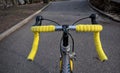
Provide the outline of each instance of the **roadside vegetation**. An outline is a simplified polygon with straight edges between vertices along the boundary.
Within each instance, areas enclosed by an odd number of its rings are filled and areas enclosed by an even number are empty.
[[[0,8],[3,9],[4,9],[15,6],[28,4],[37,3],[43,2],[44,3],[48,3],[49,0],[0,0]]]
[[[120,18],[120,3],[110,0],[90,0],[91,4],[95,6],[97,8],[108,13],[119,16]]]

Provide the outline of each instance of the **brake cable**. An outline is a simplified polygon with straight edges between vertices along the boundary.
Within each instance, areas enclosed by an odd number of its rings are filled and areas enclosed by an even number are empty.
[[[80,21],[86,19],[90,17],[85,17],[80,19],[79,19],[72,24],[73,25],[74,25]]]
[[[48,19],[41,19],[44,20],[50,21],[60,26],[60,24],[55,21]]]
[[[74,52],[74,40],[72,36],[68,31],[67,33],[70,37],[72,41],[72,52]],[[60,41],[60,50],[62,48],[61,43],[62,45],[63,38],[63,36]]]

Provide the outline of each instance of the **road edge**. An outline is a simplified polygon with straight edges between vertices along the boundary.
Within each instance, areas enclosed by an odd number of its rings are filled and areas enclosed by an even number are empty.
[[[52,3],[49,3],[42,8],[31,15],[26,18],[15,25],[9,29],[0,34],[0,41],[9,35],[14,32],[18,29],[25,25],[27,23],[35,16],[40,13],[50,5]]]
[[[100,10],[94,6],[89,2],[91,0],[88,0],[89,6],[94,10],[100,14],[114,21],[119,22],[120,22],[120,19],[116,18],[114,18],[116,17],[112,15],[104,12]]]

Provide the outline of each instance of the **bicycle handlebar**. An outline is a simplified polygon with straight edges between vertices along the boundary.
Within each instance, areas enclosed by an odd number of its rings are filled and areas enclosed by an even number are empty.
[[[47,26],[32,26],[31,29],[33,32],[50,32],[55,31],[55,26],[54,25],[51,25]]]
[[[76,30],[78,32],[94,32],[94,40],[96,48],[96,50],[98,54],[100,60],[103,61],[108,60],[108,59],[102,48],[101,42],[100,39],[100,30],[101,32],[103,28],[102,25],[98,25],[98,24],[93,25],[91,24],[92,25],[88,24],[90,25],[78,24],[80,25],[69,26],[69,28],[67,29],[72,30]],[[34,39],[31,51],[27,59],[31,61],[33,61],[37,52],[38,48],[39,38],[39,33],[42,32],[50,32],[62,30],[62,26],[47,25],[45,26],[32,26],[31,29],[33,31],[34,35]]]

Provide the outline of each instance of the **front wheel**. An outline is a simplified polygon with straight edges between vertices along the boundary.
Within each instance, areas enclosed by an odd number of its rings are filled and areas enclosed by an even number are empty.
[[[64,56],[66,57],[61,57],[60,60],[60,73],[73,73],[73,60],[68,57],[70,56]]]

